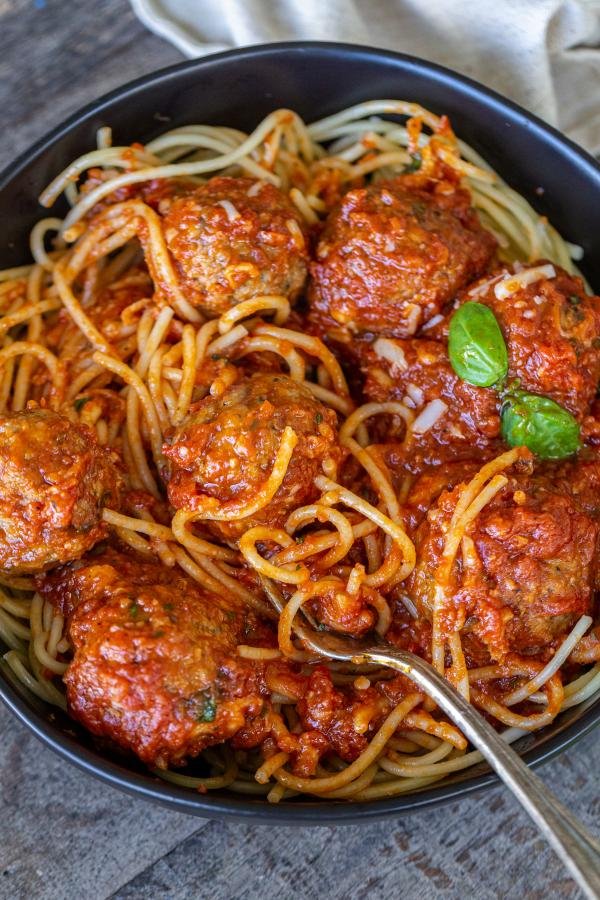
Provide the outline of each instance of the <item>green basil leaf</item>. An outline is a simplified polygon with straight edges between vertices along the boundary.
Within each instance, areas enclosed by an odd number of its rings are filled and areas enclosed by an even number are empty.
[[[497,321],[492,311],[485,305],[475,302],[468,302],[458,308],[450,320],[448,349],[451,365],[460,378],[476,386],[489,387],[505,378],[508,370],[508,356],[505,342]]]
[[[419,152],[409,154],[411,158],[409,163],[405,165],[403,169],[402,174],[408,174],[417,171],[421,168],[422,162],[422,157]]]
[[[502,436],[510,446],[525,446],[540,458],[551,459],[560,459],[574,454],[581,446],[579,424],[569,412],[550,398],[522,391],[518,391],[507,396],[504,401],[501,414]]]

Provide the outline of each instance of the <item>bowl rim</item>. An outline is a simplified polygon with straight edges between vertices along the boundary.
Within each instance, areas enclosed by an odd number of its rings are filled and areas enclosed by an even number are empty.
[[[580,163],[584,162],[591,176],[600,179],[600,163],[586,150],[564,135],[556,128],[500,93],[467,76],[441,65],[412,55],[367,45],[328,41],[308,41],[296,40],[250,45],[210,54],[194,59],[187,59],[155,70],[114,88],[79,108],[39,138],[0,171],[0,191],[31,161],[54,144],[73,127],[118,99],[122,99],[157,82],[163,83],[182,72],[200,69],[217,61],[266,56],[274,52],[288,51],[301,52],[322,51],[326,53],[339,52],[386,59],[403,65],[404,69],[434,75],[438,81],[449,84],[458,82],[472,95],[483,95],[494,105],[510,112],[513,119],[519,120],[531,130],[541,133],[546,139],[551,138],[551,143],[568,150]]]
[[[62,732],[35,710],[6,677],[0,666],[0,701],[46,746],[81,770],[127,793],[197,816],[255,822],[259,824],[304,825],[355,824],[362,820],[381,820],[396,814],[439,805],[500,784],[499,778],[491,771],[459,781],[432,785],[418,792],[370,802],[321,801],[317,799],[268,804],[263,798],[251,799],[232,795],[201,794],[129,769],[102,756],[73,737]],[[512,122],[526,127],[540,139],[568,154],[600,188],[600,165],[589,153],[536,116],[495,91],[446,67],[406,54],[359,44],[313,41],[286,41],[237,48],[178,63],[153,71],[113,89],[73,113],[19,155],[0,172],[0,192],[21,173],[24,168],[47,151],[83,121],[101,112],[115,101],[124,100],[159,83],[163,84],[185,72],[199,72],[217,62],[251,58],[258,61],[273,54],[302,53],[343,54],[396,64],[406,71],[432,78],[451,89],[458,83],[463,91],[486,100],[489,105],[506,113]],[[529,766],[536,767],[550,760],[582,738],[600,723],[600,699],[586,708],[576,721],[567,725],[540,745],[524,751],[522,756]]]

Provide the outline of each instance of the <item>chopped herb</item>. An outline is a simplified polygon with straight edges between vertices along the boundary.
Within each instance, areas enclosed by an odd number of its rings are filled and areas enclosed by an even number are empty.
[[[152,637],[156,639],[163,637],[165,635],[165,631],[159,630],[152,633]]]
[[[295,538],[296,543],[301,544],[304,542],[305,538],[305,536],[300,534],[301,535],[296,535]]]
[[[418,153],[410,153],[411,161],[405,166],[403,170],[403,174],[409,174],[419,170],[422,164],[422,158],[421,154],[417,152]]]
[[[76,399],[73,404],[75,411],[79,413],[85,404],[90,400],[90,396],[87,396]]]
[[[301,570],[302,566],[301,564],[297,564],[296,567],[296,571],[297,571]]]
[[[185,703],[187,709],[190,715],[198,722],[208,723],[214,721],[216,717],[217,707],[216,701],[212,694],[210,689],[206,689],[197,692],[187,699]]]
[[[235,621],[237,616],[235,612],[231,610],[227,610],[229,611],[226,611],[226,616],[229,621]]]
[[[573,348],[577,359],[579,359],[581,355],[582,351],[582,347],[580,341],[576,338],[569,338],[569,342]]]
[[[163,604],[163,610],[167,613],[167,617],[171,623],[176,624],[177,622],[177,617],[174,612],[174,607],[173,603],[169,602]]]
[[[140,615],[141,610],[140,606],[135,599],[129,606],[129,615],[132,620],[137,621]]]
[[[214,361],[219,361],[221,358],[222,357],[218,354],[216,353],[211,355],[211,359]]]
[[[315,416],[315,422],[318,426],[319,425],[321,424],[323,420],[323,416],[321,412],[317,412]]]
[[[574,306],[577,306],[581,304],[582,301],[580,297],[576,295],[572,294],[568,297],[568,302]]]

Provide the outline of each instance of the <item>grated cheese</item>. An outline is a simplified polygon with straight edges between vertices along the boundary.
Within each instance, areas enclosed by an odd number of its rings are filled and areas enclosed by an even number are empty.
[[[434,426],[445,412],[447,411],[448,407],[446,403],[440,399],[436,399],[429,402],[412,424],[412,431],[417,434],[424,434]]]
[[[553,265],[549,264],[545,264],[540,266],[529,268],[515,274],[509,275],[497,284],[494,289],[496,298],[500,300],[504,300],[520,289],[536,282],[542,279],[550,279],[556,277],[556,271]]]
[[[225,211],[227,215],[229,221],[231,222],[240,217],[240,214],[237,209],[231,201],[227,200],[221,200],[217,201],[217,205],[221,206]]]
[[[404,372],[408,367],[403,348],[396,342],[386,338],[380,338],[375,341],[373,347],[374,351],[379,357],[384,359],[396,366]]]

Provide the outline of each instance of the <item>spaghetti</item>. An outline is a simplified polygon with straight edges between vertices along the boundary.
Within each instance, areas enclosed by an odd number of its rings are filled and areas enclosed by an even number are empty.
[[[516,263],[517,275],[495,275],[469,292],[474,300],[492,288],[498,298],[557,274],[553,264],[573,274],[579,254],[469,147],[455,137],[445,119],[407,101],[374,100],[307,126],[292,110],[275,110],[249,136],[232,128],[196,125],[173,129],[144,146],[114,147],[109,128],[100,129],[97,146],[60,173],[39,198],[49,208],[64,194],[71,208],[66,217],[41,219],[31,233],[32,263],[0,273],[0,400],[2,416],[37,407],[58,411],[76,426],[91,427],[98,445],[119,455],[132,501],[127,508],[104,504],[100,522],[124,551],[186,576],[213,596],[227,595],[278,631],[274,644],[237,638],[237,655],[247,665],[260,667],[263,689],[262,740],[205,747],[200,756],[209,775],[183,774],[161,765],[154,772],[176,784],[203,791],[221,789],[265,796],[271,803],[306,793],[325,798],[364,801],[417,790],[482,761],[452,724],[443,721],[429,700],[385,671],[314,660],[303,648],[293,624],[305,615],[313,625],[359,634],[370,628],[394,641],[404,634],[474,703],[502,726],[507,742],[550,723],[562,709],[587,700],[600,690],[600,644],[583,607],[568,629],[532,655],[510,652],[477,665],[473,648],[475,611],[457,601],[459,588],[480,569],[473,524],[511,493],[520,502],[514,479],[530,455],[522,448],[493,452],[449,489],[431,578],[419,570],[419,533],[410,523],[415,471],[405,468],[402,484],[386,450],[386,422],[404,464],[445,416],[449,403],[426,398],[423,386],[410,381],[403,399],[362,402],[343,348],[319,339],[294,306],[296,289],[281,290],[280,247],[287,247],[295,278],[305,276],[310,230],[318,231],[338,200],[352,189],[422,176],[467,192],[485,230],[496,237],[498,260],[506,267]],[[164,481],[184,457],[172,462],[183,430],[211,426],[194,420],[197,409],[231,410],[240,381],[258,374],[293,383],[289,396],[311,412],[310,428],[297,412],[277,432],[270,459],[246,491],[199,493],[186,503],[166,503]],[[263,292],[244,296],[243,284],[262,275],[260,264],[231,258],[218,285],[210,271],[211,259],[187,271],[176,243],[190,237],[172,224],[175,204],[215,178],[236,180],[238,195],[257,205],[265,189],[283,194],[280,230],[271,232],[261,259],[272,275]],[[0,637],[8,649],[2,660],[8,676],[46,702],[67,709],[61,679],[72,664],[68,622],[34,579],[7,569],[0,580]],[[401,341],[383,334],[373,343],[375,355],[396,375],[410,369]],[[334,730],[334,707],[343,708],[346,743],[337,745],[309,703],[321,684]],[[240,201],[219,199],[212,212],[237,239],[246,223]],[[278,622],[259,579],[270,579],[286,600]],[[258,416],[277,415],[275,394],[260,399]],[[422,337],[437,329],[444,316],[429,314]],[[429,602],[421,600],[420,576],[434,584]],[[542,258],[551,262],[519,276],[517,268]],[[221,315],[211,315],[210,303],[234,298]],[[503,611],[490,607],[487,617],[496,624]]]

